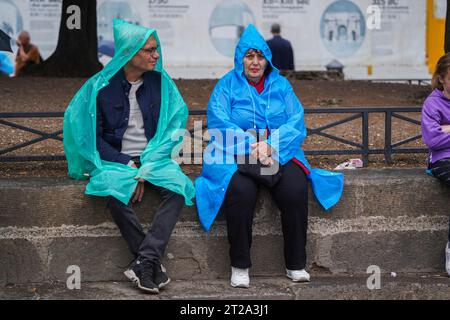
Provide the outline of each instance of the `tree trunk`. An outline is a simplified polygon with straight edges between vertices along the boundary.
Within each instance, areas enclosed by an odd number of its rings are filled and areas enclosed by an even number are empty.
[[[55,52],[46,60],[42,63],[37,65],[30,65],[23,69],[23,75],[40,76],[67,77],[89,77],[101,70],[102,66],[98,59],[97,22],[97,18],[96,1],[88,0],[63,0],[62,5],[61,23],[60,26],[58,43]],[[81,29],[68,29],[67,22],[73,13],[67,13],[67,8],[72,5],[77,5],[81,10]]]
[[[446,18],[445,33],[445,40],[444,47],[445,53],[446,53],[450,52],[450,0],[447,0]]]

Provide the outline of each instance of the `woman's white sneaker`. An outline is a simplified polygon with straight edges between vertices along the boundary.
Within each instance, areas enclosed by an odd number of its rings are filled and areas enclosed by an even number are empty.
[[[450,276],[450,242],[448,242],[446,248],[446,270],[449,276]]]
[[[232,287],[239,288],[248,288],[249,286],[250,281],[249,276],[249,269],[241,269],[232,267],[231,284]]]
[[[286,269],[286,276],[295,282],[310,282],[310,277],[309,273],[304,270],[290,270]]]

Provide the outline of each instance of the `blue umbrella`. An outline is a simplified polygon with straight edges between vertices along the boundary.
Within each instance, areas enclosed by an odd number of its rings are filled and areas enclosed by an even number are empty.
[[[9,75],[13,74],[14,70],[14,67],[12,62],[8,55],[2,52],[0,52],[0,72],[2,72]]]
[[[7,34],[1,30],[0,31],[0,51],[6,51],[13,52],[11,46],[11,37]]]
[[[98,52],[104,55],[111,57],[113,57],[115,53],[115,46],[113,41],[101,40],[99,43]]]

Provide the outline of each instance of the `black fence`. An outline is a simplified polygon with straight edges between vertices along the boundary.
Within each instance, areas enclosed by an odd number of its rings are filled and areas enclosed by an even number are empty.
[[[374,82],[395,83],[406,83],[410,85],[416,84],[419,85],[431,85],[431,79],[427,78],[370,78],[368,79],[363,79],[359,81],[363,81]]]
[[[417,114],[421,112],[421,107],[383,107],[381,108],[323,108],[305,109],[305,114],[329,114],[331,122],[316,128],[308,128],[308,136],[312,136],[317,135],[343,144],[347,146],[353,147],[353,149],[343,148],[309,150],[305,151],[305,155],[361,155],[364,165],[368,165],[369,155],[384,155],[385,161],[389,164],[391,163],[393,154],[405,154],[428,153],[428,149],[424,148],[408,148],[403,146],[414,141],[421,139],[421,135],[410,136],[403,140],[394,142],[392,138],[393,136],[393,119],[395,118],[421,127],[419,121],[403,114]],[[51,139],[62,142],[62,130],[51,132],[46,132],[15,123],[10,119],[55,118],[62,118],[64,113],[56,112],[52,113],[0,113],[0,125],[9,127],[38,135],[40,137],[18,144],[0,150],[0,162],[54,161],[66,160],[64,155],[43,155],[35,156],[31,155],[19,156],[8,155],[13,152],[43,141]],[[385,123],[384,148],[370,148],[369,142],[370,134],[373,134],[369,130],[369,117],[373,114],[384,114]],[[333,135],[324,131],[326,130],[361,118],[361,141],[357,142]],[[190,110],[190,116],[206,116],[206,110]],[[334,120],[337,115],[349,115],[343,119]]]
[[[304,151],[306,155],[361,155],[365,167],[368,163],[369,159],[369,155],[382,154],[385,156],[385,160],[388,164],[392,163],[392,154],[403,154],[428,153],[428,148],[403,148],[402,146],[422,138],[421,134],[409,137],[403,140],[395,142],[393,140],[393,128],[392,124],[393,118],[396,118],[420,127],[421,122],[415,119],[402,115],[402,113],[421,113],[422,107],[385,107],[381,108],[347,108],[325,109],[305,109],[305,114],[348,114],[349,116],[340,120],[331,122],[321,127],[312,129],[308,128],[308,136],[318,135],[356,148],[354,149],[312,150]],[[325,130],[357,119],[362,119],[361,134],[362,140],[360,143],[341,138],[324,132]],[[370,136],[369,125],[369,114],[384,114],[385,123],[384,148],[370,148],[369,141]]]
[[[26,142],[11,146],[0,150],[0,162],[15,162],[38,161],[56,161],[65,160],[65,156],[61,155],[53,156],[54,155],[34,156],[30,155],[24,156],[8,156],[10,153],[41,142],[47,140],[53,139],[62,142],[63,140],[62,135],[63,131],[62,129],[55,132],[50,133],[35,129],[12,122],[11,119],[32,119],[59,118],[63,118],[64,113],[60,112],[40,113],[19,113],[0,113],[0,126],[5,126],[35,134],[41,136]]]

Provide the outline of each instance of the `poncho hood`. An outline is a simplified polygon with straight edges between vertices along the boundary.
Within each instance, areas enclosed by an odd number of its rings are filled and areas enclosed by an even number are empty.
[[[237,45],[235,52],[234,64],[235,66],[234,70],[241,76],[245,76],[243,74],[244,70],[243,59],[248,50],[255,49],[261,51],[271,67],[271,71],[270,78],[275,78],[279,74],[279,70],[272,64],[272,54],[270,49],[266,42],[262,36],[253,24],[250,24],[245,30],[242,34],[240,40]]]

